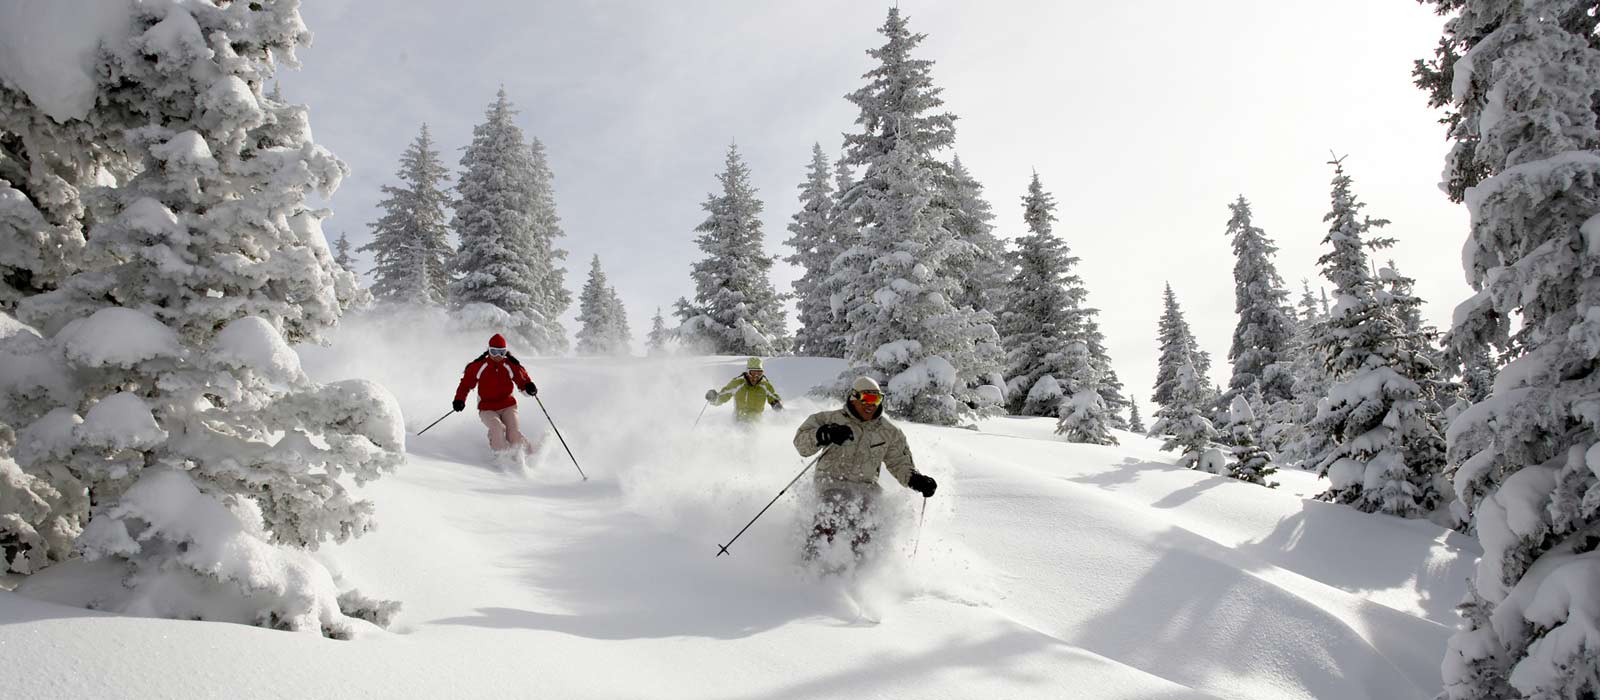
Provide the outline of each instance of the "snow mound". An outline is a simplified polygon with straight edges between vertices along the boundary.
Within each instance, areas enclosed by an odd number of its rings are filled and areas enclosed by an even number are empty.
[[[131,28],[131,4],[126,0],[101,0],[93,3],[11,2],[0,4],[0,81],[23,92],[46,114],[58,122],[84,118],[93,106],[96,95],[96,65],[101,45],[106,42],[125,40]]]
[[[131,367],[148,360],[181,357],[182,350],[174,331],[151,316],[136,310],[120,307],[107,307],[86,318],[72,321],[56,336],[63,344],[67,358],[77,364],[89,367],[101,367],[108,366]]]
[[[148,405],[138,396],[125,392],[120,392],[100,400],[89,410],[82,423],[75,428],[76,436],[86,444],[112,449],[128,449],[139,450],[148,449],[164,442],[169,434],[158,426]]]
[[[214,358],[231,367],[251,369],[271,382],[294,383],[304,379],[299,357],[269,321],[257,316],[247,316],[232,321],[216,335],[211,353]]]

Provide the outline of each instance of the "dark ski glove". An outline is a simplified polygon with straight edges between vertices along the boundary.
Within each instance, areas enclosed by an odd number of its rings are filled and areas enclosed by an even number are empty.
[[[855,438],[849,426],[837,424],[824,424],[817,429],[816,438],[818,446],[841,445]]]
[[[522,390],[530,396],[537,396],[538,392],[536,385],[530,381],[522,387]]]
[[[783,406],[780,400],[775,399],[771,399],[768,404],[776,410],[781,411],[783,410]]]
[[[460,412],[464,410],[465,406],[465,401],[461,400],[456,400],[451,403],[453,411]]]
[[[930,497],[934,494],[937,487],[937,483],[934,479],[919,472],[913,472],[908,479],[907,484],[909,488],[922,494],[924,498]]]
[[[708,402],[713,401],[719,396],[719,392],[714,389],[712,390],[708,390],[705,395],[705,400]]]

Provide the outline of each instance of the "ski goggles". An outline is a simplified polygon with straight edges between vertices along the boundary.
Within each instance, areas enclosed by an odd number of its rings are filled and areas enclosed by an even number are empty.
[[[488,355],[496,357],[504,357],[510,354],[508,348],[488,348],[487,353]]]
[[[883,400],[884,395],[879,392],[858,392],[855,397],[864,404],[871,406],[878,406]]]

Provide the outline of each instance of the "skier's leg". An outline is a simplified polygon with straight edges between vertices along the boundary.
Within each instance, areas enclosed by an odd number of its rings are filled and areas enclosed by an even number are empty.
[[[512,446],[521,446],[525,449],[531,451],[531,447],[525,439],[519,428],[519,420],[517,406],[514,405],[499,411],[500,420],[504,424],[507,443]]]
[[[488,439],[491,449],[497,451],[505,450],[509,446],[506,437],[506,427],[502,422],[498,411],[479,411],[480,419],[487,428]]]

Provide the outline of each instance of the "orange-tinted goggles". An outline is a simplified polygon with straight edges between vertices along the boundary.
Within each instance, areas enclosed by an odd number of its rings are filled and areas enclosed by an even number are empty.
[[[859,392],[856,397],[864,404],[875,406],[881,404],[884,394],[877,392]]]

